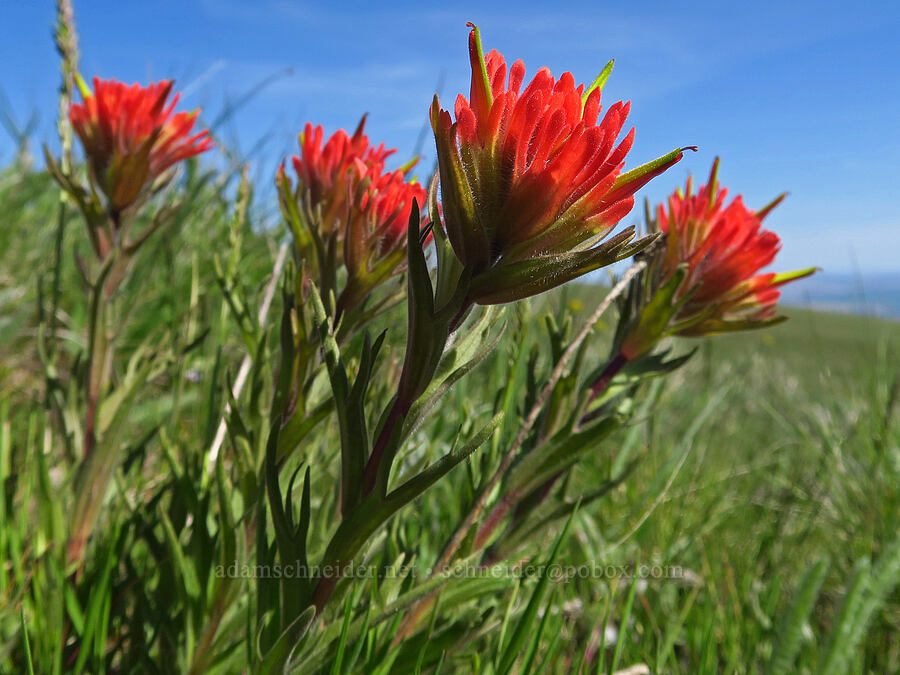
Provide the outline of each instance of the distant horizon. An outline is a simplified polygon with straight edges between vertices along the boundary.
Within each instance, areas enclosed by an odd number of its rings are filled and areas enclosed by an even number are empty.
[[[798,307],[824,311],[871,316],[900,321],[900,272],[867,273],[861,270],[854,272],[830,272],[823,270],[811,277],[783,287],[780,304],[786,307]]]
[[[864,272],[832,271],[820,269],[814,275],[782,287],[779,306],[784,309],[794,308],[832,313],[859,315],[900,321],[900,272]],[[606,269],[594,273],[585,278],[584,283],[607,285],[610,271]],[[628,266],[627,261],[615,265],[614,273],[621,274]]]

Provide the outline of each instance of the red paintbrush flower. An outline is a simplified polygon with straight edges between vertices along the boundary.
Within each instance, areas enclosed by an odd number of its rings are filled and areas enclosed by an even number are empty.
[[[344,242],[344,263],[348,273],[347,285],[339,299],[338,308],[341,312],[353,307],[372,289],[392,276],[401,268],[406,256],[405,245],[411,210],[425,204],[426,191],[418,182],[406,180],[414,161],[404,167],[395,171],[382,173],[371,171],[361,185],[349,213]],[[424,217],[420,210],[420,222]]]
[[[770,325],[784,320],[776,311],[780,285],[815,273],[815,268],[779,274],[770,272],[759,274],[760,270],[773,262],[781,246],[780,238],[773,232],[763,229],[762,221],[786,196],[782,195],[758,212],[748,209],[739,195],[726,206],[727,190],[718,186],[717,175],[719,161],[715,159],[708,183],[694,193],[690,178],[684,191],[676,191],[657,211],[656,227],[664,234],[664,241],[651,263],[656,287],[671,298],[654,309],[670,314],[668,322],[642,320],[623,343],[622,352],[629,359],[652,348],[659,336],[646,329],[651,324],[664,327],[667,335],[702,336]]]
[[[615,102],[600,121],[600,92],[612,68],[611,62],[590,87],[577,86],[568,71],[555,81],[549,70],[542,67],[524,90],[525,66],[517,60],[508,71],[503,56],[493,50],[484,58],[477,27],[469,33],[469,50],[472,72],[470,97],[457,96],[454,121],[435,96],[430,112],[439,163],[444,225],[456,255],[473,272],[472,299],[482,303],[500,303],[535,294],[634,253],[648,241],[629,243],[635,234],[631,227],[604,244],[599,243],[633,207],[634,191],[681,159],[681,149],[632,171],[621,173],[634,137],[633,129],[618,143],[629,109],[629,103]]]
[[[348,219],[348,212],[354,206],[351,201],[362,180],[368,176],[380,174],[384,167],[385,160],[396,150],[386,150],[383,143],[377,147],[370,146],[364,131],[366,119],[364,115],[353,135],[349,136],[343,129],[337,131],[323,144],[324,128],[307,123],[300,137],[300,155],[291,157],[298,178],[297,195],[311,213],[318,211],[319,232],[324,239],[333,232],[341,236]]]
[[[112,212],[120,212],[132,204],[144,189],[175,163],[213,148],[213,142],[207,130],[192,134],[198,111],[174,113],[179,97],[177,93],[167,105],[173,81],[163,81],[144,88],[137,84],[129,85],[112,80],[93,79],[94,93],[84,90],[83,104],[73,104],[69,111],[69,118],[83,146],[93,179],[107,198]]]
[[[348,271],[347,284],[338,301],[341,312],[355,306],[371,289],[391,276],[399,269],[404,257],[405,236],[413,203],[425,204],[425,189],[409,176],[416,159],[393,171],[385,171],[385,160],[396,151],[370,145],[364,130],[365,116],[351,137],[343,130],[336,131],[323,145],[323,127],[307,124],[300,138],[300,155],[292,158],[298,181],[294,189],[281,166],[277,177],[285,215],[292,226],[300,257],[318,256],[319,271],[333,269],[342,262]],[[319,251],[301,250],[309,235],[320,244],[312,246]]]
[[[661,204],[658,208],[658,226],[666,236],[665,269],[672,271],[681,263],[687,264],[687,274],[683,286],[688,298],[678,314],[685,318],[703,316],[702,320],[684,326],[678,331],[679,335],[705,335],[754,324],[769,323],[776,315],[776,305],[780,296],[779,285],[813,274],[815,268],[781,274],[757,272],[772,263],[781,247],[780,238],[773,232],[763,229],[762,220],[787,196],[783,194],[759,211],[748,210],[740,195],[726,206],[727,189],[719,187],[717,177],[719,158],[713,164],[709,181],[693,195],[690,179],[683,193],[677,192],[668,199],[668,212]]]
[[[407,182],[408,174],[415,162],[395,171],[382,173],[370,172],[363,184],[358,208],[352,209],[345,248],[348,267],[352,269],[359,266],[352,261],[361,260],[361,256],[374,253],[381,255],[398,248],[407,233],[410,212],[414,200],[419,204],[425,205],[426,191],[417,181]]]

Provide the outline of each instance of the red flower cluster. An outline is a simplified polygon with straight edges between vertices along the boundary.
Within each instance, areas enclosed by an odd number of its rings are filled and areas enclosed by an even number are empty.
[[[363,236],[372,233],[380,242],[380,252],[384,253],[397,247],[405,237],[407,230],[413,198],[420,204],[425,205],[426,191],[418,182],[406,182],[408,167],[390,172],[370,175],[365,183],[358,210],[351,218],[350,233],[356,230]]]
[[[291,158],[298,180],[294,190],[281,167],[278,180],[282,185],[282,197],[292,203],[283,205],[289,220],[301,221],[323,242],[325,250],[334,250],[337,263],[343,262],[348,272],[348,283],[339,302],[341,310],[354,306],[374,287],[394,274],[404,259],[403,245],[413,204],[425,205],[426,190],[410,176],[415,160],[394,171],[385,170],[385,162],[396,150],[371,146],[364,132],[365,120],[364,116],[352,136],[340,129],[325,141],[322,126],[313,127],[309,122],[300,136],[300,155]],[[294,225],[296,241],[303,241],[305,237],[299,222]],[[296,205],[302,206],[302,213],[294,211]]]
[[[719,187],[717,179],[719,160],[715,159],[708,183],[694,193],[690,178],[684,191],[679,190],[669,197],[667,206],[658,205],[656,225],[665,235],[664,244],[652,261],[659,291],[671,299],[665,303],[651,302],[623,343],[621,352],[631,360],[651,348],[662,335],[702,336],[766,326],[784,320],[776,315],[776,305],[780,295],[779,286],[814,273],[816,268],[780,273],[757,273],[773,262],[780,247],[780,240],[776,233],[763,229],[762,221],[786,196],[782,195],[758,212],[748,209],[739,195],[726,206],[727,190]]]
[[[351,137],[342,128],[334,133],[323,145],[324,133],[322,126],[314,127],[308,122],[299,138],[300,155],[291,157],[299,182],[298,189],[305,204],[312,210],[321,209],[319,213],[321,233],[325,235],[340,229],[347,219],[352,197],[362,179],[371,172],[380,172],[386,160],[394,151],[385,149],[383,144],[376,148],[369,146],[368,137],[364,134],[365,116]]]
[[[297,197],[318,217],[320,234],[324,237],[333,234],[353,249],[379,241],[381,252],[396,245],[405,234],[413,199],[424,205],[425,189],[415,181],[407,181],[415,160],[392,172],[385,171],[385,160],[397,150],[386,150],[383,143],[377,147],[370,146],[364,131],[365,121],[364,116],[352,137],[343,130],[338,130],[323,144],[323,128],[308,123],[300,137],[300,156],[293,156],[292,162],[298,177]],[[351,258],[359,257],[351,252]]]
[[[758,212],[748,209],[739,195],[726,206],[727,189],[719,187],[717,177],[719,158],[713,164],[709,181],[694,194],[689,179],[684,192],[677,192],[668,199],[668,212],[661,204],[658,208],[657,225],[666,235],[665,269],[672,270],[681,263],[687,263],[687,275],[682,287],[690,296],[680,313],[685,316],[706,315],[704,319],[679,331],[680,335],[705,335],[728,329],[728,325],[765,322],[775,317],[777,302],[780,296],[779,286],[814,273],[815,268],[782,274],[757,272],[773,262],[781,246],[779,237],[773,232],[763,229],[762,221],[787,195],[781,195]]]
[[[632,208],[634,191],[681,159],[681,149],[629,173],[621,173],[634,137],[633,129],[618,143],[629,109],[629,103],[615,102],[599,122],[601,89],[611,69],[611,63],[590,87],[576,86],[572,74],[567,72],[556,81],[546,67],[539,70],[524,90],[525,66],[517,60],[508,71],[504,57],[494,50],[484,58],[478,32],[474,27],[469,35],[469,52],[472,71],[470,98],[458,95],[455,106],[455,123],[436,97],[430,110],[439,163],[444,221],[451,244],[460,260],[474,270],[477,302],[503,302],[539,292],[635,252],[626,246],[634,231],[622,233],[607,246],[594,248]]]
[[[122,211],[134,202],[146,186],[177,162],[211,149],[214,145],[208,131],[193,132],[198,111],[174,113],[179,97],[177,93],[167,105],[173,86],[173,81],[163,81],[144,88],[137,84],[130,86],[116,81],[93,78],[94,92],[85,94],[83,104],[72,104],[69,113],[70,121],[83,146],[94,179],[109,201],[110,209],[115,212]]]

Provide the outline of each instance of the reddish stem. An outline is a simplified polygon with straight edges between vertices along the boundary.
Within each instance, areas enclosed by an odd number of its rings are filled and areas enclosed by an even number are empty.
[[[492,534],[510,511],[517,503],[519,495],[516,493],[511,493],[503,496],[499,502],[495,505],[487,517],[477,531],[473,544],[473,550],[477,551],[481,549]]]
[[[378,472],[384,454],[398,420],[408,412],[409,405],[401,402],[399,395],[392,405],[365,468],[363,481],[364,495],[370,494],[374,488],[377,480]]]
[[[420,394],[409,392],[409,387],[404,386],[407,364],[404,364],[404,371],[401,375],[399,389],[397,397],[393,403],[364,470],[363,486],[365,495],[369,495],[376,485],[379,467],[383,459],[384,454],[398,420],[409,412],[412,403]],[[467,299],[449,324],[445,340],[456,330],[465,318],[467,312],[473,303]]]
[[[335,574],[335,576],[321,577],[315,587],[312,598],[312,603],[316,609],[316,614],[320,615],[324,608],[327,604],[337,584],[338,578]]]
[[[474,551],[480,550],[486,543],[492,534],[511,510],[515,507],[513,519],[521,519],[525,515],[519,511],[522,504],[521,495],[511,493],[502,497],[500,501],[495,505],[477,532],[473,544]],[[628,360],[623,354],[619,353],[611,360],[590,387],[590,395],[585,407],[589,406],[594,399],[605,391],[615,376],[627,364]],[[553,486],[563,473],[559,472],[549,479],[531,493],[536,496],[533,506],[539,506],[548,496]]]
[[[591,392],[585,407],[588,408],[595,398],[605,391],[615,376],[628,363],[628,358],[620,352],[611,360],[590,387]]]

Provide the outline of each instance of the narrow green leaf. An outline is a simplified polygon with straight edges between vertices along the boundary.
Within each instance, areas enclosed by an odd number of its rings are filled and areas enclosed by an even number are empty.
[[[518,595],[523,583],[520,578],[515,585],[506,604],[501,625],[497,633],[497,637],[493,667],[495,671],[499,669],[500,662],[504,654],[502,648],[505,641],[514,609],[517,605]]]
[[[411,478],[387,495],[385,500],[393,508],[397,509],[413,500],[475,451],[487,440],[503,420],[503,412],[496,415],[476,433],[460,448],[452,451],[428,467],[418,475]]]
[[[613,657],[608,669],[609,675],[612,675],[616,670],[622,655],[627,638],[628,628],[637,587],[638,576],[635,573],[632,580],[621,619]],[[634,570],[638,568],[637,562]]]
[[[695,337],[710,336],[749,330],[758,330],[775,326],[787,320],[786,316],[778,316],[764,320],[726,320],[713,318],[704,320],[687,328],[673,327],[671,333],[687,337]]]
[[[411,408],[404,421],[404,437],[408,437],[417,429],[429,412],[442,401],[453,386],[478,365],[496,348],[505,331],[506,323],[492,336],[489,331],[500,316],[487,310],[473,327],[468,329],[443,356],[433,380],[421,397]]]
[[[657,653],[657,666],[654,672],[663,672],[665,663],[669,656],[676,658],[673,648],[678,637],[701,589],[701,585],[695,585],[691,590],[689,595],[682,607],[675,621],[670,622],[666,630],[666,636],[662,644]]]
[[[357,505],[363,494],[363,476],[369,453],[369,436],[366,423],[365,394],[374,366],[375,357],[384,337],[384,333],[372,344],[367,332],[358,377],[351,390],[348,376],[337,341],[332,331],[331,319],[327,315],[321,298],[312,284],[310,294],[315,320],[318,325],[322,347],[331,384],[341,440],[341,482],[340,493],[342,513],[346,515]]]
[[[548,621],[552,613],[553,600],[554,600],[556,589],[552,589],[539,624],[530,641],[520,671],[524,674],[532,673],[532,665],[540,645],[541,640],[546,629]]]
[[[817,267],[810,267],[789,272],[779,273],[775,275],[771,282],[771,286],[776,286],[784,284],[791,281],[809,276],[821,269]]]
[[[20,609],[20,622],[22,634],[22,638],[25,652],[27,673],[30,675],[34,675],[34,670],[31,651],[30,643],[28,635],[27,626],[25,621],[24,608]]]
[[[336,654],[330,670],[331,675],[338,675],[342,672],[341,669],[343,658],[349,635],[349,630],[353,612],[353,608],[359,599],[360,588],[356,594],[348,594],[344,604],[341,633],[338,641]]]
[[[567,538],[575,516],[574,511],[557,539],[553,548],[547,560],[541,568],[539,579],[526,608],[518,622],[509,643],[504,650],[498,670],[499,675],[505,675],[511,671],[532,627],[534,621],[550,580],[548,569],[555,561],[562,544]]]
[[[828,560],[819,560],[808,567],[802,579],[794,592],[790,603],[780,620],[776,629],[776,641],[767,671],[773,675],[786,674],[796,672],[794,662],[799,651],[804,626],[808,620],[828,570]]]
[[[632,193],[648,182],[655,176],[661,173],[679,161],[682,157],[685,150],[696,150],[696,146],[687,146],[681,148],[677,148],[669,153],[618,176],[610,192],[606,198],[612,201],[627,193]]]
[[[199,600],[201,593],[201,589],[194,565],[193,560],[185,557],[183,549],[172,524],[164,509],[160,506],[157,511],[160,519],[176,572],[182,584],[187,597],[194,601]]]
[[[266,655],[258,671],[259,675],[283,675],[291,664],[291,656],[303,642],[316,615],[315,609],[312,605],[298,615],[279,637],[273,646]]]
[[[855,647],[853,638],[862,608],[871,583],[871,565],[869,557],[862,557],[854,567],[854,573],[837,613],[829,635],[829,639],[817,672],[821,675],[842,675],[846,672]]]
[[[582,95],[582,107],[586,104],[588,98],[594,90],[603,88],[611,75],[614,65],[614,59],[611,59],[604,67],[592,83],[584,91]]]

